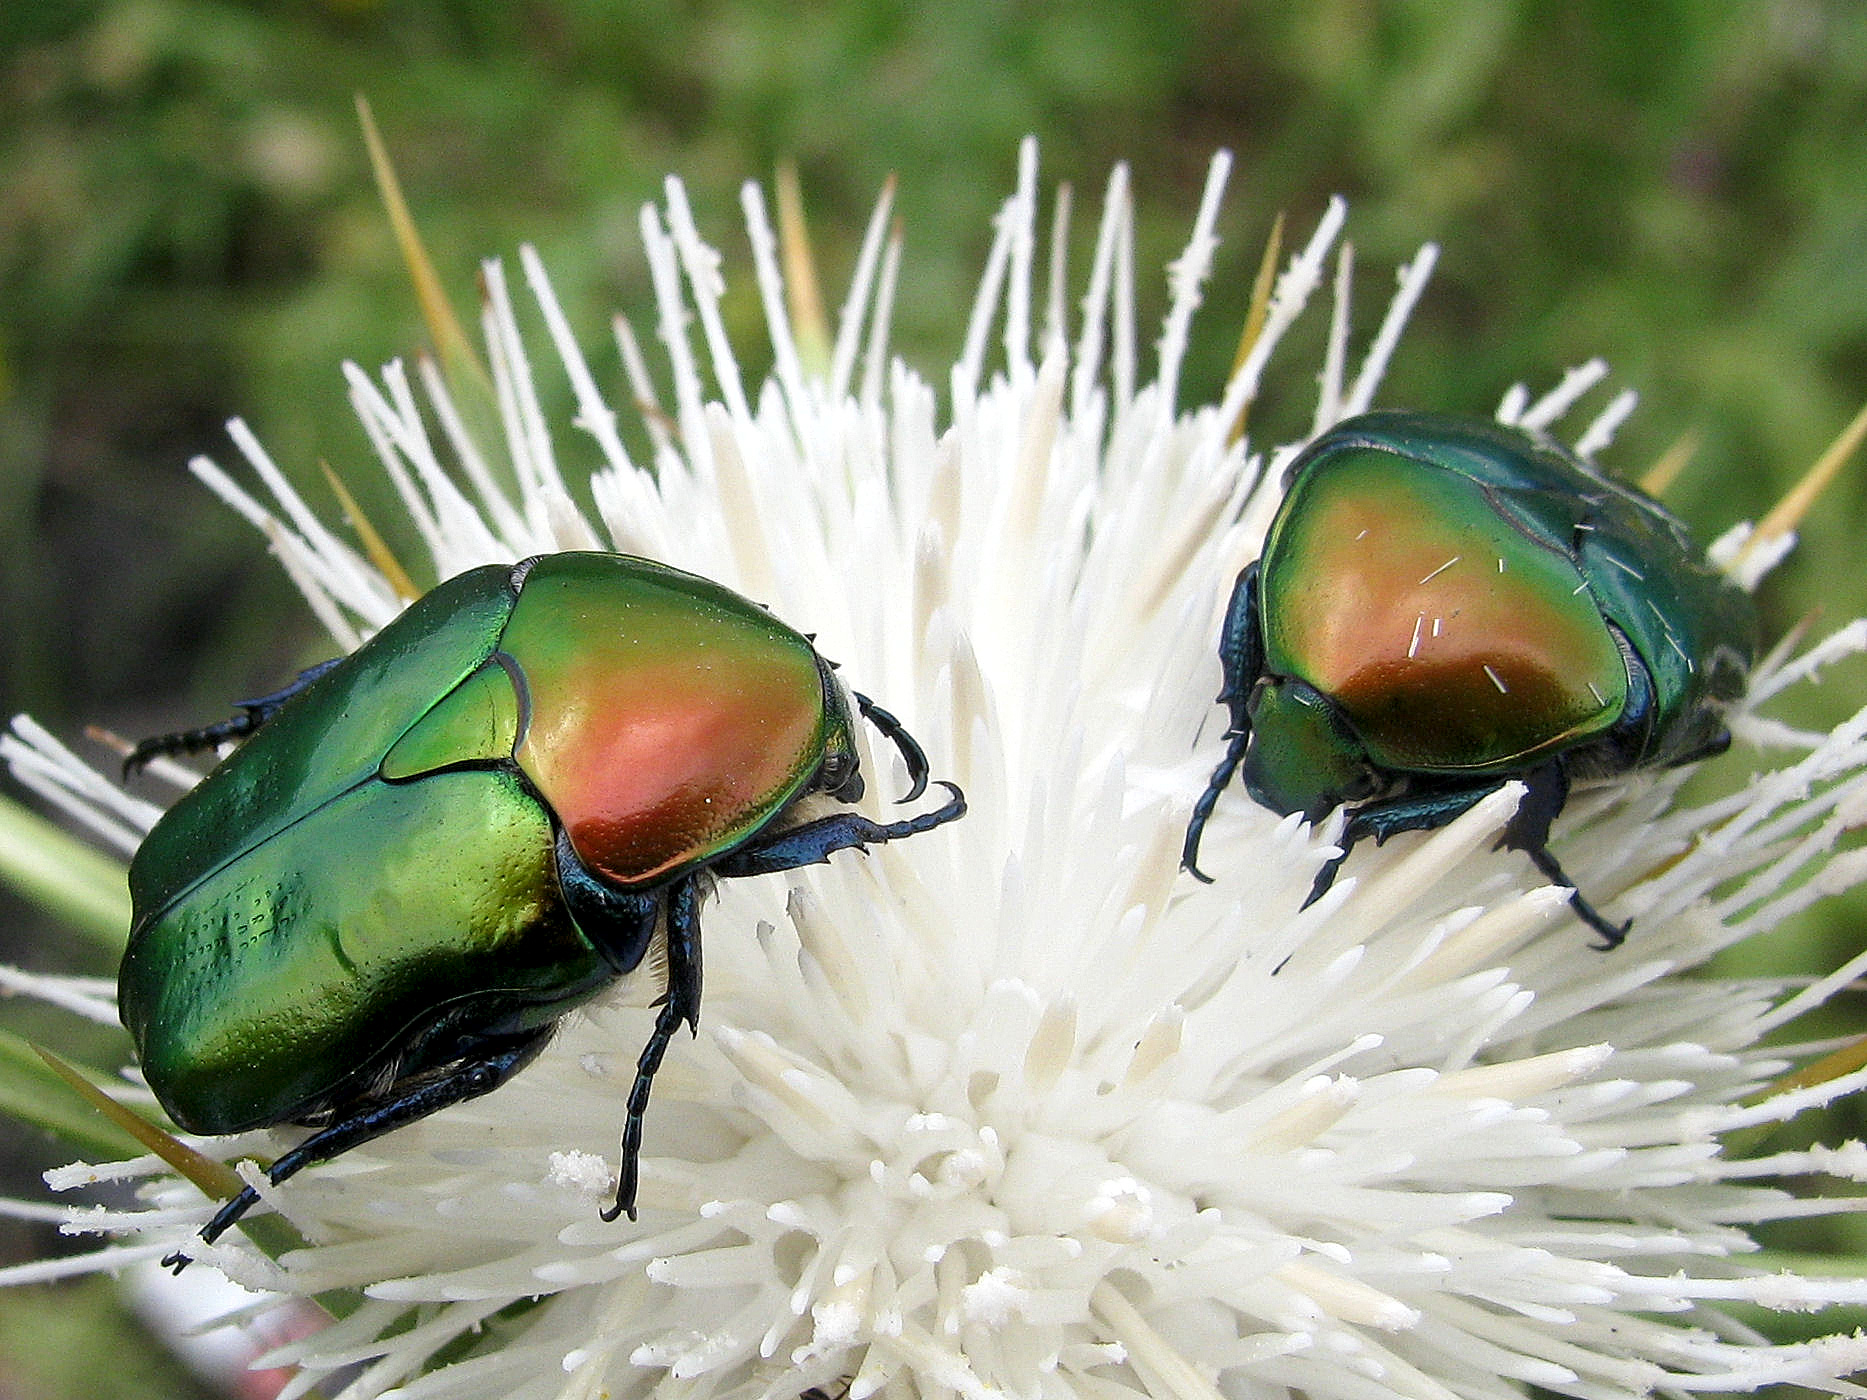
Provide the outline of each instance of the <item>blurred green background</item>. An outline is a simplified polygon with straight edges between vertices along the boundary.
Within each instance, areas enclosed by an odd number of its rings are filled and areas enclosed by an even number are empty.
[[[1601,354],[1644,401],[1607,463],[1633,475],[1689,428],[1704,446],[1669,500],[1708,535],[1766,508],[1867,397],[1867,8],[1852,0],[1580,2],[1318,0],[1304,5],[783,2],[621,5],[590,0],[331,0],[242,5],[225,0],[11,0],[0,9],[0,697],[68,734],[96,721],[136,734],[211,718],[319,655],[312,624],[253,535],[184,476],[197,451],[232,461],[221,423],[242,414],[316,503],[331,503],[315,466],[365,460],[337,366],[411,354],[424,338],[357,136],[352,94],[370,97],[442,276],[468,308],[479,258],[536,242],[587,345],[600,346],[613,308],[652,331],[635,217],[669,171],[687,180],[702,229],[744,274],[737,185],[797,161],[833,306],[876,189],[895,171],[907,245],[895,343],[942,385],[1022,134],[1041,136],[1044,183],[1073,182],[1085,241],[1112,161],[1133,164],[1144,324],[1162,307],[1161,265],[1180,248],[1211,151],[1228,146],[1239,160],[1221,229],[1226,241],[1189,370],[1187,402],[1223,379],[1263,238],[1279,209],[1301,239],[1333,191],[1351,198],[1363,344],[1392,286],[1388,269],[1434,239],[1445,253],[1381,398],[1387,404],[1487,412],[1516,379],[1547,388],[1565,367]],[[1804,531],[1805,546],[1763,594],[1771,635],[1814,610],[1832,622],[1867,610],[1867,571],[1858,566],[1867,465],[1858,465]],[[173,1394],[172,1381],[71,1372],[72,1347],[24,1345],[0,1328],[0,1396]],[[1779,966],[1829,967],[1860,944],[1857,908],[1813,922],[1764,955]],[[7,905],[0,926],[7,959],[69,970],[71,945],[30,908]],[[1,1191],[40,1196],[33,1173],[69,1150],[0,1129]],[[1306,421],[1310,385],[1302,368],[1278,378],[1254,425],[1272,435]],[[0,1314],[96,1308],[95,1336],[111,1336],[104,1291],[8,1295]],[[53,1234],[0,1223],[0,1263],[73,1246]],[[1815,704],[1831,722],[1867,692],[1861,667],[1840,671]],[[1798,1246],[1862,1249],[1831,1223]]]

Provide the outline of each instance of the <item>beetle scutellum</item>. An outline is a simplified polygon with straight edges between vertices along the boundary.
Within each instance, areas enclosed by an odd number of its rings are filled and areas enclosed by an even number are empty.
[[[1202,833],[1221,793],[1241,767],[1247,792],[1264,807],[1317,820],[1338,806],[1350,806],[1336,856],[1321,867],[1305,903],[1322,896],[1359,840],[1442,826],[1512,779],[1529,788],[1499,843],[1524,852],[1550,880],[1575,889],[1547,844],[1574,781],[1685,763],[1720,752],[1730,743],[1722,712],[1741,693],[1758,645],[1751,598],[1705,560],[1675,517],[1639,491],[1611,480],[1549,438],[1486,421],[1437,414],[1388,412],[1353,417],[1321,435],[1294,459],[1261,558],[1242,570],[1232,594],[1218,647],[1230,720],[1224,755],[1192,812],[1182,862],[1194,875]],[[1572,908],[1612,948],[1627,934],[1575,891]]]
[[[864,792],[847,693],[808,639],[726,587],[643,558],[574,552],[467,571],[425,595],[354,654],[313,670],[224,723],[144,742],[125,766],[239,737],[246,741],[156,823],[130,866],[133,924],[120,975],[120,1008],[148,1081],[171,1118],[189,1131],[220,1134],[291,1121],[322,1127],[268,1169],[272,1182],[500,1084],[539,1051],[559,1017],[641,963],[658,932],[665,939],[668,989],[629,1096],[613,1217],[634,1210],[643,1115],[657,1066],[678,1025],[697,1026],[702,981],[698,905],[706,880],[781,871],[827,859],[834,852],[926,832],[965,812],[955,784],[939,808],[884,824],[842,808]],[[921,749],[888,712],[857,695],[855,704],[904,755],[917,798],[928,776]],[[249,1188],[228,1202],[201,1233],[211,1242],[258,1199]]]

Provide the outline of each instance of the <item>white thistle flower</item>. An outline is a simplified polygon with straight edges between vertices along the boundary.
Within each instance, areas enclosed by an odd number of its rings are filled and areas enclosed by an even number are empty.
[[[78,1261],[13,1270],[11,1280],[146,1261],[182,1245],[245,1284],[283,1296],[360,1290],[360,1309],[263,1359],[299,1365],[301,1386],[352,1366],[342,1397],[794,1397],[809,1387],[864,1396],[1491,1397],[1536,1385],[1579,1397],[1745,1390],[1790,1381],[1847,1394],[1867,1340],[1772,1345],[1729,1311],[1867,1302],[1867,1282],[1746,1268],[1753,1224],[1858,1207],[1859,1198],[1796,1199],[1782,1179],[1867,1175],[1867,1148],[1728,1159],[1720,1136],[1847,1093],[1867,1071],[1811,1088],[1772,1088],[1793,1054],[1757,1043],[1858,974],[1867,957],[1812,986],[1688,977],[1716,951],[1867,875],[1867,857],[1832,847],[1867,804],[1867,712],[1830,734],[1798,733],[1751,710],[1867,640],[1864,624],[1759,668],[1727,763],[1763,770],[1734,796],[1681,808],[1678,773],[1648,774],[1577,794],[1557,834],[1565,867],[1635,933],[1606,955],[1520,855],[1490,849],[1519,794],[1509,787],[1446,828],[1360,852],[1324,900],[1301,905],[1333,835],[1227,794],[1205,838],[1206,887],[1179,872],[1180,840],[1218,751],[1216,628],[1235,573],[1259,548],[1290,453],[1231,440],[1281,337],[1326,279],[1344,212],[1335,204],[1279,279],[1262,335],[1219,403],[1182,408],[1177,381],[1229,162],[1216,160],[1187,251],[1174,265],[1153,377],[1138,368],[1126,175],[1112,178],[1077,324],[1058,252],[1040,269],[1034,149],[1026,147],[950,387],[950,400],[886,353],[897,254],[884,202],[868,232],[827,376],[802,368],[760,192],[744,200],[776,364],[769,383],[745,385],[720,317],[721,258],[700,240],[679,183],[642,216],[674,398],[645,416],[652,462],[632,460],[533,253],[520,254],[525,281],[579,407],[570,432],[545,420],[505,276],[488,264],[486,330],[505,438],[473,442],[433,366],[346,371],[354,404],[442,576],[542,551],[599,546],[648,555],[729,583],[815,638],[853,684],[895,708],[970,799],[970,816],[945,830],[782,876],[726,882],[706,910],[706,994],[699,1036],[671,1050],[649,1113],[639,1222],[602,1223],[631,1071],[660,987],[641,975],[566,1023],[543,1056],[505,1087],[338,1157],[260,1195],[313,1243],[271,1262],[234,1233],[210,1249],[190,1241],[210,1207],[152,1159],[55,1174],[54,1185],[141,1178],[142,1209],[67,1211],[67,1220],[118,1241]],[[271,506],[203,459],[194,471],[261,529],[340,646],[353,647],[401,606],[387,581],[310,512],[239,424],[233,435]],[[7,747],[16,772],[127,852],[158,815],[21,722]],[[1351,378],[1347,247],[1340,249],[1315,429],[1367,407],[1433,258],[1424,249]],[[1588,365],[1539,402],[1512,390],[1500,418],[1551,424],[1605,373]],[[76,1009],[108,1018],[108,987],[37,981]],[[643,354],[616,325],[631,396],[657,404]],[[295,1130],[206,1141],[215,1154],[283,1151]],[[558,460],[596,450],[602,466],[571,490]],[[1584,452],[1603,447],[1628,398],[1577,437]],[[485,463],[504,458],[523,487],[508,500]]]

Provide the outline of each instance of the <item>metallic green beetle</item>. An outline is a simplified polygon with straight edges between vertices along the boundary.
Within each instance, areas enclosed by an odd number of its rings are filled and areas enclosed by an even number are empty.
[[[1190,819],[1182,862],[1196,877],[1199,841],[1218,798],[1242,763],[1246,791],[1265,807],[1314,819],[1352,803],[1337,855],[1320,869],[1306,903],[1321,897],[1358,840],[1442,826],[1511,779],[1530,788],[1499,844],[1525,852],[1549,880],[1575,889],[1546,844],[1574,781],[1688,762],[1724,751],[1730,739],[1721,714],[1742,692],[1757,651],[1757,623],[1750,597],[1706,562],[1675,517],[1642,493],[1609,479],[1550,439],[1485,421],[1436,414],[1389,412],[1356,416],[1317,438],[1294,461],[1261,557],[1238,576],[1219,642],[1228,745]],[[1574,892],[1573,910],[1613,948],[1627,933]]]
[[[882,824],[833,805],[857,801],[863,790],[847,694],[809,640],[726,587],[646,559],[573,552],[471,570],[436,587],[354,654],[316,668],[219,725],[144,741],[124,766],[237,738],[246,740],[154,826],[130,866],[133,924],[120,975],[120,1008],[150,1086],[177,1125],[219,1135],[292,1120],[322,1127],[268,1170],[272,1181],[498,1085],[540,1050],[559,1016],[640,965],[658,928],[666,941],[668,989],[629,1096],[614,1217],[634,1210],[642,1122],[655,1072],[678,1025],[697,1026],[701,980],[698,902],[708,879],[781,871],[827,859],[835,851],[922,833],[964,814],[964,797],[953,783],[937,810]],[[918,797],[928,774],[921,749],[889,713],[857,694],[856,705],[903,753]],[[250,1188],[227,1203],[201,1233],[210,1243],[258,1199]]]

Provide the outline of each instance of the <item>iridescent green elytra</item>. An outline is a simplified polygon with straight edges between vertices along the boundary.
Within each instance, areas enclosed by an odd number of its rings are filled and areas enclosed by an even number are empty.
[[[1219,795],[1241,765],[1247,791],[1264,806],[1313,818],[1353,803],[1338,857],[1321,868],[1309,899],[1321,897],[1358,839],[1441,826],[1514,777],[1531,788],[1503,837],[1555,881],[1573,887],[1546,846],[1572,781],[1694,761],[1729,745],[1721,713],[1741,692],[1756,653],[1757,621],[1748,595],[1705,561],[1677,520],[1644,494],[1607,478],[1550,439],[1480,420],[1432,414],[1374,413],[1343,422],[1297,456],[1261,558],[1238,577],[1219,646],[1231,723],[1226,751],[1190,821],[1183,861],[1195,874],[1199,839]],[[1626,934],[1576,894],[1574,910],[1613,946]]]
[[[312,670],[280,694],[244,704],[235,720],[140,745],[128,764],[251,735],[154,827],[132,862],[133,927],[120,975],[120,1007],[150,1085],[174,1121],[193,1132],[226,1133],[292,1120],[327,1125],[270,1169],[273,1180],[501,1083],[535,1054],[560,1015],[640,964],[659,928],[666,939],[669,989],[630,1096],[616,1212],[633,1211],[642,1116],[655,1070],[677,1025],[697,1023],[700,977],[697,880],[791,869],[845,849],[928,831],[965,810],[956,786],[943,806],[908,820],[878,824],[846,809],[801,820],[793,811],[810,794],[849,804],[863,794],[847,694],[809,640],[728,588],[644,559],[584,552],[471,570],[427,594],[352,656]],[[926,782],[925,758],[892,716],[858,695],[859,706],[905,755],[917,797]],[[251,1191],[229,1203],[203,1233],[211,1241],[253,1202]]]

